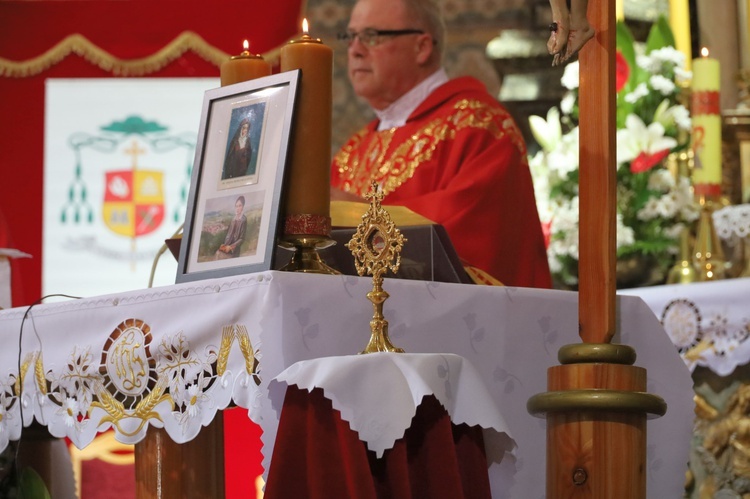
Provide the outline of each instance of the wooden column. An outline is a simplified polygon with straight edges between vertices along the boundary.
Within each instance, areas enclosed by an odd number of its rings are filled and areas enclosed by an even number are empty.
[[[547,498],[596,498],[621,499],[646,497],[646,414],[664,415],[667,406],[660,398],[646,393],[646,370],[632,366],[636,358],[635,351],[627,346],[610,344],[616,328],[616,190],[615,23],[615,2],[610,0],[589,0],[588,19],[597,34],[580,52],[580,77],[579,100],[580,111],[579,188],[579,334],[583,343],[563,347],[558,355],[561,365],[548,369],[548,392],[531,397],[528,404],[529,412],[547,417]]]
[[[189,442],[182,444],[175,443],[163,429],[150,427],[145,438],[135,445],[136,499],[215,499],[224,497],[224,456],[223,433],[223,412],[219,411],[211,424],[203,428],[195,438]]]

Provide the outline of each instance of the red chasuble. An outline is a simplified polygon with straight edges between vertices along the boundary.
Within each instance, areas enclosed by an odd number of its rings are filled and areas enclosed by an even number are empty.
[[[372,180],[377,181],[385,193],[384,204],[402,205],[444,226],[464,264],[483,270],[506,285],[543,288],[552,287],[541,226],[536,207],[524,140],[509,113],[488,94],[483,84],[470,76],[449,81],[434,91],[411,115],[403,127],[377,132],[377,119],[351,138],[334,157],[332,168],[332,186],[359,195],[366,193]]]

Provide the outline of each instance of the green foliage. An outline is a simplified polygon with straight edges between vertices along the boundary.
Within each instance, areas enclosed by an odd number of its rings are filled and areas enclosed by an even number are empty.
[[[666,47],[675,47],[675,41],[673,33],[665,16],[661,14],[651,28],[646,43],[646,53],[650,53],[651,51]]]
[[[19,484],[19,499],[51,499],[50,494],[42,478],[36,471],[29,467],[25,467],[21,473]]]

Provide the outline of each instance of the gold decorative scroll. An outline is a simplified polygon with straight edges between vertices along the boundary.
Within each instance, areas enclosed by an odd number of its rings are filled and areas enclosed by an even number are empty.
[[[160,70],[183,55],[186,51],[192,51],[205,60],[218,67],[229,58],[228,54],[205,41],[200,35],[191,31],[184,31],[164,47],[153,54],[142,58],[124,60],[116,57],[93,43],[81,34],[71,34],[38,57],[22,61],[12,61],[0,57],[0,76],[20,78],[35,76],[57,64],[71,54],[75,54],[94,65],[117,76],[143,76]],[[278,58],[279,49],[277,48],[263,54],[264,58],[273,64]]]

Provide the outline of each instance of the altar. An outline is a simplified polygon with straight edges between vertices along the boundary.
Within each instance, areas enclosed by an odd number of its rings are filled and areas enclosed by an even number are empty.
[[[278,375],[299,361],[357,354],[367,342],[372,307],[365,297],[372,284],[368,278],[301,274],[270,271],[82,299],[0,311],[0,336],[5,345],[22,345],[0,351],[2,374],[0,445],[4,448],[34,420],[44,425],[52,436],[69,438],[77,447],[86,447],[99,432],[112,427],[118,440],[131,444],[141,441],[150,427],[162,427],[176,443],[189,442],[231,402],[242,408],[263,428],[264,466],[267,471],[273,452],[283,395]],[[410,354],[455,354],[473,366],[507,427],[497,429],[514,443],[492,450],[492,439],[486,439],[492,497],[541,497],[544,492],[545,420],[529,416],[525,406],[530,397],[545,390],[547,368],[557,364],[557,351],[564,345],[578,342],[577,294],[572,292],[386,279],[385,286],[391,296],[385,306],[392,340]],[[623,295],[618,297],[619,321],[615,342],[633,346],[639,356],[635,364],[648,370],[648,390],[663,397],[669,406],[666,416],[648,421],[648,497],[680,497],[683,489],[694,415],[691,374],[657,319],[640,297]]]

